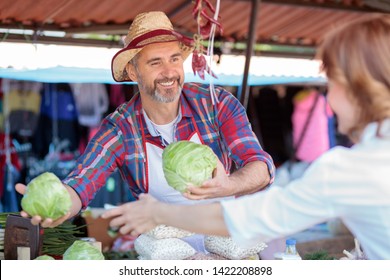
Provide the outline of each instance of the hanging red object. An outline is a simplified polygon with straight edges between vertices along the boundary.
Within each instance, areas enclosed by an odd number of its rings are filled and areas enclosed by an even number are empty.
[[[211,16],[207,13],[211,13],[215,14],[216,11],[212,4],[207,0],[196,0],[194,8],[192,14],[197,22],[198,26],[198,33],[194,37],[194,50],[192,60],[192,68],[195,76],[197,73],[201,79],[205,80],[205,72],[217,79],[217,77],[208,65],[205,56],[206,52],[202,44],[202,40],[210,38],[210,37],[213,32],[212,28],[215,24],[219,29],[222,34],[221,24]]]
[[[203,54],[198,53],[198,52],[196,49],[193,53],[192,60],[192,67],[194,74],[194,75],[198,74],[200,78],[204,80],[205,77],[204,72],[206,71],[207,73],[215,78],[217,78],[217,76],[215,75],[207,64],[206,60]]]
[[[220,29],[220,33],[222,33],[222,28],[220,23],[208,14],[208,12],[215,14],[215,9],[212,5],[208,0],[196,0],[195,5],[192,13],[198,24],[199,30],[199,32],[203,39],[205,39],[209,38],[211,30],[212,24],[214,24]]]

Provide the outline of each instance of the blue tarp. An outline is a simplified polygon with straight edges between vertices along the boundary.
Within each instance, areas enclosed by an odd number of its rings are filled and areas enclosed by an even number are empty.
[[[58,66],[51,68],[45,68],[30,70],[19,70],[10,68],[0,69],[0,78],[5,78],[19,80],[35,81],[49,83],[106,83],[110,84],[115,83],[111,75],[110,69],[98,69],[88,68],[68,67]],[[302,83],[324,83],[325,79],[321,77],[277,76],[262,76],[250,75],[248,82],[249,86],[279,84]],[[218,74],[218,79],[213,79],[213,83],[217,85],[232,86],[241,86],[243,78],[243,75],[232,75]],[[187,82],[209,83],[209,76],[206,76],[206,80],[202,80],[197,76],[192,73],[186,73],[185,80]]]

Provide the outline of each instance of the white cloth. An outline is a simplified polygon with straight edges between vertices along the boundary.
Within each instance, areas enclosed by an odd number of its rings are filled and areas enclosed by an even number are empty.
[[[372,123],[365,128],[362,141],[351,148],[335,147],[313,162],[302,177],[283,187],[272,186],[266,191],[232,200],[222,202],[224,218],[230,233],[235,241],[242,246],[251,246],[260,241],[266,241],[297,232],[332,218],[339,217],[361,243],[365,255],[370,259],[390,259],[390,119],[387,119],[380,131],[386,136],[382,138],[376,137],[377,123]]]

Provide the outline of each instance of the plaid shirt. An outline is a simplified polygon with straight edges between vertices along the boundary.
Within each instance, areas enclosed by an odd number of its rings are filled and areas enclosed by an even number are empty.
[[[161,146],[161,138],[152,136],[149,132],[143,116],[140,97],[138,93],[128,102],[123,104],[103,120],[99,130],[91,140],[84,153],[78,160],[75,168],[63,182],[76,190],[80,197],[84,209],[106,182],[111,173],[118,169],[122,177],[126,181],[135,199],[142,193],[147,192],[145,166],[147,158],[145,152],[145,139]],[[239,168],[253,161],[261,161],[266,163],[271,177],[271,184],[274,179],[275,168],[271,156],[261,148],[258,140],[252,130],[244,108],[238,100],[230,93],[221,88],[215,89],[218,100],[213,106],[209,89],[192,83],[188,83],[184,85],[180,100],[181,116],[175,128],[175,141],[187,140],[193,133],[197,129],[202,139],[203,143],[211,147],[214,152],[225,166],[225,170],[230,170],[233,162]]]

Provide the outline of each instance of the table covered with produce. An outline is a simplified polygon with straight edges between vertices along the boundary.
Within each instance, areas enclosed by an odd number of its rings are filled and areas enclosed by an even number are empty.
[[[21,259],[44,260],[48,259],[67,260],[93,260],[114,259],[167,260],[194,260],[259,259],[258,254],[266,247],[266,243],[260,243],[253,248],[243,249],[237,246],[231,238],[215,236],[203,236],[169,226],[161,225],[148,232],[137,237],[118,235],[115,239],[112,235],[113,243],[103,249],[101,242],[93,237],[84,236],[89,224],[77,225],[68,221],[54,228],[44,228],[32,225],[29,219],[22,217],[16,213],[0,213],[0,224],[1,228],[0,243],[0,258],[5,259]],[[107,234],[111,230],[107,227]]]

